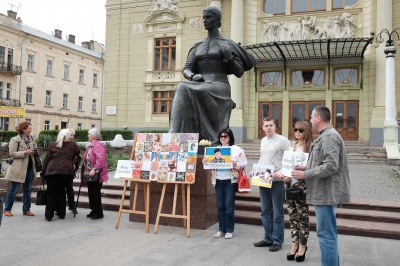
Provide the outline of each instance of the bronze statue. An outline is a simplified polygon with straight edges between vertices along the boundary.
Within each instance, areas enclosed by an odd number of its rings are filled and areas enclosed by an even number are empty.
[[[203,20],[204,26],[208,33],[208,37],[195,43],[189,52],[186,63],[183,70],[184,77],[190,81],[182,81],[176,88],[174,99],[172,103],[170,121],[170,133],[200,133],[200,139],[205,139],[215,142],[220,130],[229,126],[229,121],[232,109],[236,107],[231,98],[231,91],[227,75],[232,74],[239,78],[254,66],[256,62],[252,56],[238,44],[220,34],[219,29],[221,25],[221,11],[215,7],[208,7],[203,10]]]

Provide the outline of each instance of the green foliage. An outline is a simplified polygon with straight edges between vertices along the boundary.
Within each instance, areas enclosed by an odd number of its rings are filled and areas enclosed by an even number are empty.
[[[107,141],[113,140],[117,134],[121,134],[125,141],[126,140],[133,140],[133,132],[129,130],[101,130],[102,140]],[[76,142],[87,142],[88,140],[88,129],[84,129],[80,130],[75,130],[75,137],[74,137]],[[41,134],[50,135],[54,136],[54,139],[56,139],[59,132],[59,130],[44,130],[39,133],[39,138]],[[14,130],[11,136],[8,140],[9,143],[9,139],[17,134]],[[0,138],[1,136],[1,131],[0,133]]]
[[[114,140],[116,134],[121,134],[124,140],[133,140],[133,132],[129,130],[101,130],[102,140],[106,141],[110,140]]]
[[[106,146],[107,152],[110,152],[112,148],[111,143],[109,142],[105,142],[104,144],[105,148]]]
[[[83,143],[77,143],[78,148],[82,151],[84,151],[86,149],[86,145]]]
[[[14,131],[0,131],[0,142],[5,142],[9,143],[10,139],[18,134],[17,133],[14,129]]]
[[[39,139],[41,135],[43,135],[52,136],[54,140],[54,142],[57,138],[59,131],[60,130],[42,130],[44,131],[40,131],[38,138]]]
[[[137,132],[139,133],[168,133],[168,130],[166,129],[158,129],[156,130],[143,130]]]
[[[39,134],[39,136],[36,140],[38,148],[42,150],[47,150],[50,143],[51,142],[56,141],[56,136],[43,134]]]
[[[117,168],[118,160],[129,160],[129,156],[125,155],[121,153],[115,154],[108,153],[107,156],[107,161],[109,170],[115,170]]]

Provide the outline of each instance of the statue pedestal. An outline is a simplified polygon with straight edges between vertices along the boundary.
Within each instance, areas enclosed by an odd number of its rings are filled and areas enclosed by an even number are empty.
[[[203,156],[199,155],[197,159],[195,183],[191,185],[190,212],[190,228],[197,229],[205,229],[218,222],[217,213],[217,203],[215,190],[211,183],[211,171],[205,170],[204,171],[202,162]],[[150,215],[149,219],[151,224],[155,224],[160,201],[163,184],[155,182],[151,182],[150,187]],[[163,213],[172,213],[173,200],[174,194],[174,184],[167,185],[167,188],[163,205]],[[176,226],[183,227],[183,219],[160,217],[159,225]],[[143,187],[139,185],[139,187],[136,208],[144,210],[143,193]],[[139,215],[129,214],[129,221],[134,222],[140,222],[145,223],[145,217]],[[176,212],[178,214],[182,214],[182,210],[181,189],[179,189]],[[130,191],[130,207],[132,210],[133,204],[134,187],[130,186]]]

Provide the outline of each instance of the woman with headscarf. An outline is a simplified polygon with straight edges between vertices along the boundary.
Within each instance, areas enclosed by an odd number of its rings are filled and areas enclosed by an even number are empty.
[[[66,129],[62,129],[57,136],[57,141],[50,143],[44,162],[41,176],[45,178],[47,183],[47,201],[45,213],[45,217],[47,221],[51,221],[56,211],[60,219],[64,219],[66,212],[66,184],[70,176],[74,175],[74,165],[75,157],[79,155],[79,149],[75,142],[70,141],[70,130]]]
[[[34,139],[31,135],[32,127],[31,123],[25,121],[20,123],[15,127],[18,134],[10,140],[9,147],[9,154],[13,161],[11,165],[7,169],[5,179],[11,181],[5,204],[4,211],[4,216],[13,216],[11,210],[17,193],[22,182],[23,185],[23,205],[22,210],[24,215],[29,216],[35,216],[30,210],[31,204],[30,202],[31,198],[31,189],[33,180],[36,175],[36,169],[34,155],[37,145]]]
[[[85,152],[82,158],[81,178],[85,175],[94,176],[97,172],[99,176],[98,180],[94,182],[85,182],[82,178],[81,181],[83,185],[87,184],[88,188],[89,204],[91,211],[87,216],[87,218],[91,218],[93,220],[100,219],[104,217],[102,208],[101,199],[101,193],[102,183],[108,181],[108,165],[106,156],[107,150],[105,146],[101,142],[101,134],[100,130],[96,128],[93,128],[88,131],[88,139],[90,143]]]
[[[228,80],[227,75],[233,74],[239,78],[247,71],[255,65],[256,61],[248,52],[235,42],[221,35],[219,31],[221,24],[221,12],[217,7],[211,6],[203,9],[203,23],[205,28],[208,32],[208,36],[204,39],[196,42],[190,50],[183,71],[183,76],[190,81],[183,81],[177,86],[171,108],[170,133],[182,133],[199,132],[200,138],[210,140],[214,143],[219,141],[216,137],[221,130],[228,127],[231,112],[235,105],[231,98],[231,89]]]

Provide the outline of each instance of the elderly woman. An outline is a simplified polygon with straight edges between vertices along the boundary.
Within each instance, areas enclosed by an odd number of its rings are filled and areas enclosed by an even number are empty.
[[[219,141],[216,137],[221,130],[228,127],[231,111],[235,107],[235,103],[231,100],[231,91],[227,75],[232,74],[240,78],[244,72],[250,70],[255,64],[255,59],[236,43],[231,40],[220,35],[219,29],[221,25],[221,11],[216,7],[206,7],[203,12],[203,20],[204,26],[208,33],[207,38],[196,42],[189,52],[186,63],[183,70],[183,76],[190,81],[184,81],[177,86],[171,108],[170,133],[180,133],[199,132],[201,139],[208,139],[215,143]]]
[[[30,210],[31,205],[30,201],[31,197],[31,190],[33,179],[36,175],[36,169],[34,155],[37,145],[34,139],[31,135],[32,128],[32,124],[26,121],[20,123],[15,127],[18,134],[10,140],[9,147],[9,154],[12,159],[13,157],[13,163],[8,168],[5,178],[11,182],[7,196],[4,209],[4,216],[13,216],[11,210],[17,193],[22,182],[23,185],[23,206],[22,210],[24,215],[31,216],[35,216]]]
[[[59,133],[56,142],[50,143],[47,152],[44,162],[43,169],[40,175],[45,178],[47,182],[47,201],[45,213],[45,217],[47,221],[51,221],[56,210],[60,219],[64,219],[66,212],[66,198],[65,193],[66,185],[70,176],[74,174],[74,165],[75,157],[79,155],[80,152],[78,147],[74,141],[70,141],[70,135],[71,133],[69,129],[62,129]]]
[[[82,158],[81,178],[85,175],[94,176],[97,172],[99,176],[98,180],[94,182],[86,182],[82,179],[82,183],[83,185],[87,184],[88,188],[89,202],[91,212],[86,216],[94,220],[104,218],[103,213],[101,201],[101,191],[102,183],[108,181],[108,166],[106,158],[107,151],[104,145],[100,142],[101,138],[100,130],[96,128],[93,128],[88,131],[88,139],[90,143],[85,152]]]

